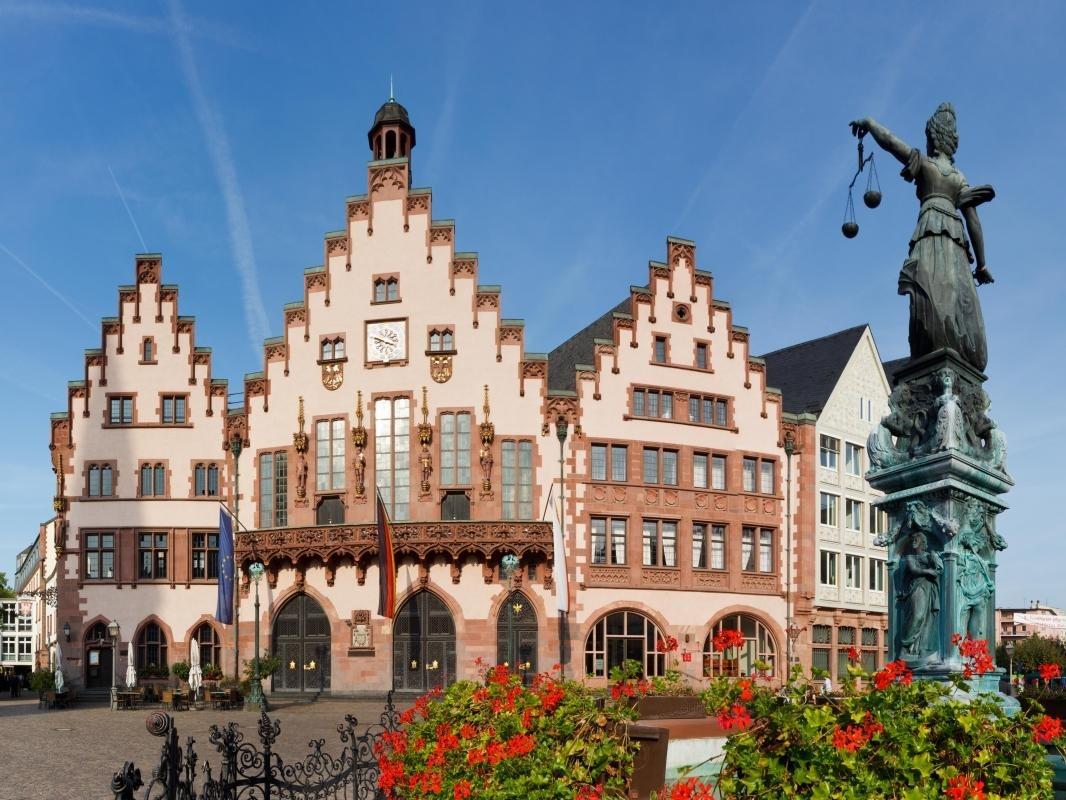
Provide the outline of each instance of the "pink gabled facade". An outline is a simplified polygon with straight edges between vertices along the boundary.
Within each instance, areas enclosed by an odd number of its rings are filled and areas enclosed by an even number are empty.
[[[69,410],[52,418],[52,456],[58,473],[55,536],[60,600],[55,624],[73,631],[62,651],[73,681],[103,688],[132,661],[141,672],[187,659],[192,639],[227,673],[254,654],[254,590],[245,568],[258,559],[266,566],[259,589],[261,646],[282,659],[267,691],[362,693],[421,690],[475,674],[475,659],[504,662],[530,673],[562,661],[568,675],[600,682],[623,658],[636,657],[652,675],[668,666],[655,641],[675,635],[681,671],[742,673],[767,660],[781,676],[784,659],[784,462],[780,395],[765,386],[765,365],[749,353],[747,331],[734,324],[731,307],[713,296],[713,276],[698,269],[694,242],[668,238],[665,261],[649,263],[646,284],[549,354],[526,352],[523,321],[502,317],[500,286],[480,284],[477,253],[457,251],[455,224],[433,219],[431,191],[411,187],[411,153],[416,137],[405,109],[392,99],[379,110],[369,135],[368,193],[346,200],[343,229],[324,236],[321,266],[304,271],[302,298],[281,310],[281,336],[265,341],[261,369],[244,377],[242,402],[227,409],[227,384],[211,376],[210,350],[196,346],[193,319],[178,315],[176,287],[161,283],[161,256],[137,256],[135,285],[120,287],[119,316],[104,319],[100,349],[87,351],[85,377],[71,384]],[[235,554],[241,570],[238,626],[215,623],[218,503],[240,512]],[[398,611],[394,620],[379,616],[374,491],[380,492],[395,526]],[[710,655],[709,638],[721,627],[740,627],[750,642],[735,659]],[[558,500],[562,452],[565,553],[555,552],[552,525]],[[569,614],[559,624],[555,561],[566,567]],[[121,627],[117,652],[103,633],[112,621]],[[503,567],[508,554],[520,561],[511,575]]]

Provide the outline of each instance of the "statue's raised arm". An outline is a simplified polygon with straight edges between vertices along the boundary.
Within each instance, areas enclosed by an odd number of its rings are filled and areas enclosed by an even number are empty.
[[[945,349],[953,350],[979,372],[986,367],[987,353],[983,320],[975,285],[994,281],[985,261],[985,242],[976,207],[996,196],[991,186],[970,187],[954,160],[959,141],[955,111],[950,103],[942,103],[926,124],[926,152],[910,146],[872,118],[860,118],[849,123],[852,133],[860,139],[867,134],[902,164],[901,177],[914,184],[920,205],[918,221],[909,243],[909,253],[899,276],[898,292],[910,297],[910,342],[912,359]]]

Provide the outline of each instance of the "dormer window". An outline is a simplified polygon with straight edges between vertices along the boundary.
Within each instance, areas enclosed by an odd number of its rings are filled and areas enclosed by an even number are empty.
[[[428,338],[428,350],[431,352],[451,352],[455,351],[454,334],[453,329],[449,328],[434,328],[429,331]]]
[[[340,336],[322,339],[320,346],[320,357],[322,361],[329,361],[345,359],[345,342],[344,337]]]
[[[379,277],[374,279],[374,303],[394,302],[399,301],[398,284],[398,278],[394,276],[389,277]]]

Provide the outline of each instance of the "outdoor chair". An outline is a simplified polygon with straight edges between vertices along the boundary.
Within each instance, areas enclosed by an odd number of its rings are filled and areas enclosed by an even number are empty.
[[[166,689],[162,690],[161,704],[163,708],[169,710],[173,709],[174,701],[174,695],[172,690]]]

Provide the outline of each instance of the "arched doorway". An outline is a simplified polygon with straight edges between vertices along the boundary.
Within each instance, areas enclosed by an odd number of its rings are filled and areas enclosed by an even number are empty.
[[[319,603],[311,597],[301,593],[291,598],[274,617],[272,641],[273,653],[280,658],[281,663],[273,678],[272,686],[274,691],[285,692],[321,692],[330,690],[331,666],[331,635],[329,619]]]
[[[108,688],[112,686],[113,674],[113,648],[106,624],[99,620],[90,627],[84,638],[85,648],[85,687],[90,689],[95,688]]]
[[[393,686],[396,691],[424,693],[434,687],[450,685],[456,679],[456,639],[454,622],[450,612],[442,600],[432,592],[421,590],[408,598],[398,612],[394,623]]]
[[[508,663],[513,672],[522,676],[524,682],[529,683],[538,670],[537,656],[538,646],[538,625],[536,613],[531,601],[521,591],[513,591],[500,608],[497,619],[497,664]]]
[[[776,673],[776,642],[770,629],[754,616],[741,613],[728,615],[717,621],[705,640],[703,648],[703,672],[705,676],[716,676],[739,677],[753,675],[761,665],[768,665],[771,676]],[[724,652],[715,651],[713,643],[715,636],[729,629],[740,632],[743,639],[743,645],[732,648]]]

